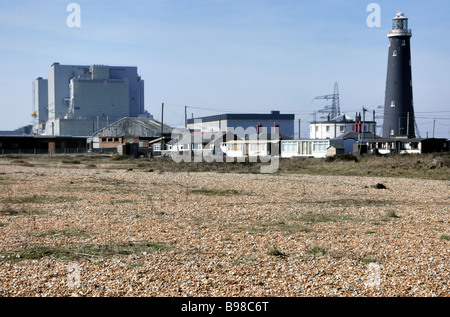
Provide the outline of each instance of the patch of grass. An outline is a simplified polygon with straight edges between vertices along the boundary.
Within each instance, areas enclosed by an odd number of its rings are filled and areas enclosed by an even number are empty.
[[[128,255],[146,252],[151,253],[157,251],[171,250],[172,248],[164,243],[160,242],[156,242],[150,241],[151,242],[135,243],[121,243],[110,245],[102,245],[92,250],[98,250],[98,255],[107,254],[112,251],[111,255]]]
[[[78,198],[69,196],[52,196],[38,195],[35,195],[31,196],[24,196],[3,198],[0,202],[6,203],[17,204],[25,204],[32,203],[36,204],[57,203],[69,202],[78,200]]]
[[[29,162],[22,159],[15,159],[11,161],[11,165],[12,164],[28,167],[34,167],[35,165]]]
[[[8,215],[13,216],[11,215],[16,215],[20,212],[19,211],[13,208],[8,204],[5,203],[3,207],[0,210],[0,215]]]
[[[30,210],[21,208],[17,209],[13,207],[12,207],[10,203],[4,203],[2,207],[0,209],[0,215],[7,215],[11,216],[24,215],[42,215],[47,213],[47,211],[41,210]]]
[[[235,190],[230,190],[210,189],[193,189],[189,191],[189,192],[194,194],[212,196],[216,195],[220,196],[239,195],[243,194],[242,193],[242,192]]]
[[[309,212],[305,214],[302,214],[299,219],[301,220],[301,221],[314,223],[323,222],[338,222],[352,220],[356,220],[353,216],[349,215],[338,215],[330,213],[315,213]]]
[[[369,256],[369,257],[362,258],[361,261],[365,263],[373,263],[380,262],[377,259]]]
[[[342,161],[346,161],[359,162],[358,157],[357,157],[354,155],[349,153],[347,154],[340,154],[333,156],[327,156],[326,158],[326,162]]]
[[[64,260],[71,260],[89,257],[101,257],[122,256],[141,253],[145,252],[150,253],[158,251],[171,250],[171,247],[163,243],[149,241],[151,242],[133,243],[101,244],[103,245],[94,244],[90,244],[74,247],[41,247],[18,251],[0,252],[0,261],[5,261],[18,262],[24,260],[39,260],[46,257],[52,257]]]
[[[275,221],[271,219],[270,220],[258,219],[253,219],[248,222],[247,220],[239,221],[239,223],[229,223],[225,226],[231,228],[235,232],[242,231],[246,231],[255,234],[261,234],[265,233],[269,231],[276,231],[281,232],[286,235],[296,234],[299,233],[304,232],[306,233],[312,230],[306,226],[302,223],[299,223],[299,220],[292,217],[287,217],[282,219]]]
[[[440,240],[445,240],[450,241],[450,235],[444,234],[443,233],[440,237]]]
[[[316,255],[325,255],[327,251],[326,248],[324,248],[319,246],[315,246],[307,250],[308,255],[309,254]]]
[[[393,218],[396,219],[394,218],[399,218],[401,217],[397,215],[396,212],[391,210],[391,211],[386,212],[386,214],[384,216],[382,220],[384,221],[388,221]]]
[[[112,157],[112,160],[115,161],[132,160],[133,158],[131,156],[127,155],[116,155]]]
[[[275,246],[271,248],[270,248],[267,253],[268,255],[280,257],[287,257],[288,255],[280,250]]]
[[[300,232],[304,232],[306,233],[311,231],[312,230],[301,224],[294,222],[290,222],[280,221],[274,224],[277,227],[281,230],[286,234],[295,234]]]
[[[43,238],[48,237],[52,237],[69,236],[85,238],[89,237],[89,235],[85,230],[77,229],[67,229],[65,230],[52,230],[40,233],[34,234],[37,237],[41,237]]]
[[[64,159],[63,158],[62,163],[67,164],[80,164],[82,163],[78,160]]]
[[[68,249],[55,247],[40,247],[36,248],[25,250],[18,252],[0,252],[1,257],[0,260],[14,262],[19,262],[25,260],[39,260],[45,257],[53,257],[64,260],[72,260],[78,258],[76,254],[72,252]]]
[[[110,202],[112,204],[120,204],[129,203],[133,203],[133,200],[129,199],[111,199]]]
[[[348,198],[344,199],[340,199],[318,200],[300,200],[296,201],[297,204],[325,206],[330,207],[352,207],[356,208],[369,207],[373,207],[382,206],[380,207],[392,206],[399,203],[396,201],[391,200],[373,199],[365,199]]]

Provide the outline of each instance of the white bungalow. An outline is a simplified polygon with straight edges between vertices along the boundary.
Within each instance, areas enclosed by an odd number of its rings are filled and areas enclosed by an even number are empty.
[[[302,157],[306,157],[323,158],[327,156],[327,151],[332,145],[336,148],[343,148],[343,140],[339,139],[298,139],[294,140],[285,140],[281,141],[281,158]]]

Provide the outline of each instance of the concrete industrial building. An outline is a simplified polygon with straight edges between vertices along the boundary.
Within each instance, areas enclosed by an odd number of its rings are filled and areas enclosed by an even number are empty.
[[[33,129],[34,134],[54,135],[90,136],[96,131],[124,117],[137,117],[141,116],[148,117],[149,115],[144,108],[144,82],[137,72],[137,67],[131,67],[96,65],[62,65],[54,62],[48,73],[48,79],[39,78],[34,81],[34,98],[32,115],[35,119]],[[47,94],[45,94],[45,85],[47,85]]]
[[[191,130],[205,132],[231,132],[237,134],[253,134],[260,131],[256,131],[258,126],[263,131],[270,134],[276,125],[280,134],[290,137],[294,137],[294,114],[281,114],[280,111],[271,111],[271,114],[236,113],[232,113],[210,116],[188,119],[187,122],[187,128]]]
[[[48,119],[48,80],[40,77],[33,81],[32,86],[33,84],[33,109],[31,114],[33,118],[33,125],[32,132],[37,135],[39,131],[43,131],[45,129],[45,125]]]

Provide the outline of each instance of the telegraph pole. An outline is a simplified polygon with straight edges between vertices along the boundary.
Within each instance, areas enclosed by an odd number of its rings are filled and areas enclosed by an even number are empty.
[[[435,135],[435,121],[437,120],[433,120],[433,132],[432,136],[434,139]]]
[[[163,131],[163,127],[164,123],[163,125],[164,109],[164,103],[162,103],[161,118],[161,155],[162,157],[162,152],[164,148],[164,140]]]
[[[376,123],[375,119],[376,121],[375,114],[375,110],[373,110],[373,137],[375,140],[376,136]]]
[[[365,112],[368,110],[364,108],[364,107],[363,105],[362,112],[363,110],[363,115],[362,130],[362,140],[366,139],[365,138],[364,131],[365,133]]]

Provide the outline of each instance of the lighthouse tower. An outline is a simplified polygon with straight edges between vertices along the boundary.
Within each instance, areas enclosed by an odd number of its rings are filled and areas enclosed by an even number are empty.
[[[383,138],[408,137],[415,137],[415,127],[413,101],[410,43],[410,39],[412,35],[411,31],[408,27],[408,19],[400,11],[393,19],[392,28],[388,33],[389,43],[389,48],[387,74],[384,111],[383,134]]]

